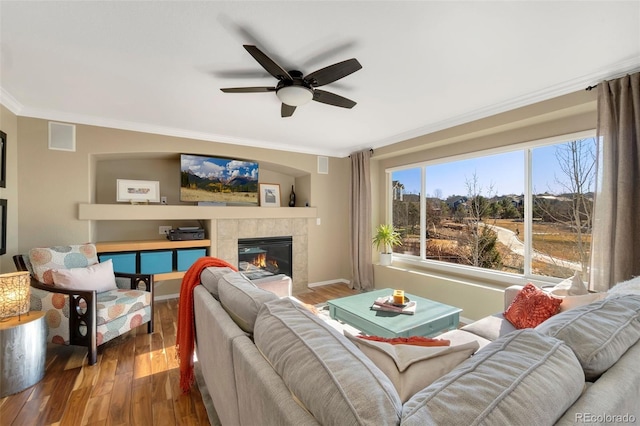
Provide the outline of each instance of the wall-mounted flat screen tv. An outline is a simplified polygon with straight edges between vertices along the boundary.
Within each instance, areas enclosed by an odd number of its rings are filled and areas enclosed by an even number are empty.
[[[258,176],[259,166],[257,162],[200,155],[181,154],[181,176],[180,201],[187,202],[210,203],[224,205],[250,205],[257,206],[259,201],[258,192]]]

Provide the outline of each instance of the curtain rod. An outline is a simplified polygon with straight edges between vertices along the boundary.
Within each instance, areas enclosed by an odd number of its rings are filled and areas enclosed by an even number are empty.
[[[622,73],[610,77],[606,80],[611,80],[634,74],[639,71],[640,71],[640,69],[632,69],[632,70]],[[592,85],[585,88],[586,91],[590,91],[596,88],[597,88],[598,84],[594,84],[596,85]]]
[[[369,149],[370,153],[374,154],[372,153],[375,151],[371,148]],[[351,156],[352,155],[347,156],[350,158]]]

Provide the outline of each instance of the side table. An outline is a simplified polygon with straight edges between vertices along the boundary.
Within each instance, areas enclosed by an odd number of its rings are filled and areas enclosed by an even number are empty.
[[[0,322],[0,398],[19,392],[39,382],[44,377],[46,354],[46,333],[45,312],[39,311],[32,311],[25,315],[21,315],[19,321],[17,317],[13,317],[6,321]]]

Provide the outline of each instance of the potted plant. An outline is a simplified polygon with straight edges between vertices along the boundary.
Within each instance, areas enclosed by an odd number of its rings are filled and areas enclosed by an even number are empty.
[[[373,239],[373,243],[380,252],[380,265],[386,266],[391,265],[392,259],[392,247],[402,245],[401,235],[394,228],[392,224],[380,224],[376,229],[376,233]]]

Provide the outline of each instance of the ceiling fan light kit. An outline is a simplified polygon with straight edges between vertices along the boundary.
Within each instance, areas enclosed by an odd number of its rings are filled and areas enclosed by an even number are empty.
[[[277,97],[279,98],[281,102],[287,105],[296,107],[301,106],[309,102],[313,99],[313,90],[302,86],[292,86],[286,86],[279,89],[276,92]]]
[[[330,105],[349,109],[356,105],[356,102],[336,94],[322,90],[316,90],[316,88],[333,82],[361,69],[361,64],[354,58],[331,65],[304,76],[301,72],[296,70],[286,71],[257,47],[252,45],[244,45],[245,48],[266,71],[278,80],[276,87],[254,87],[222,88],[221,91],[225,93],[242,93],[275,92],[282,104],[281,111],[281,117],[291,117],[297,107],[306,104],[312,100]]]

